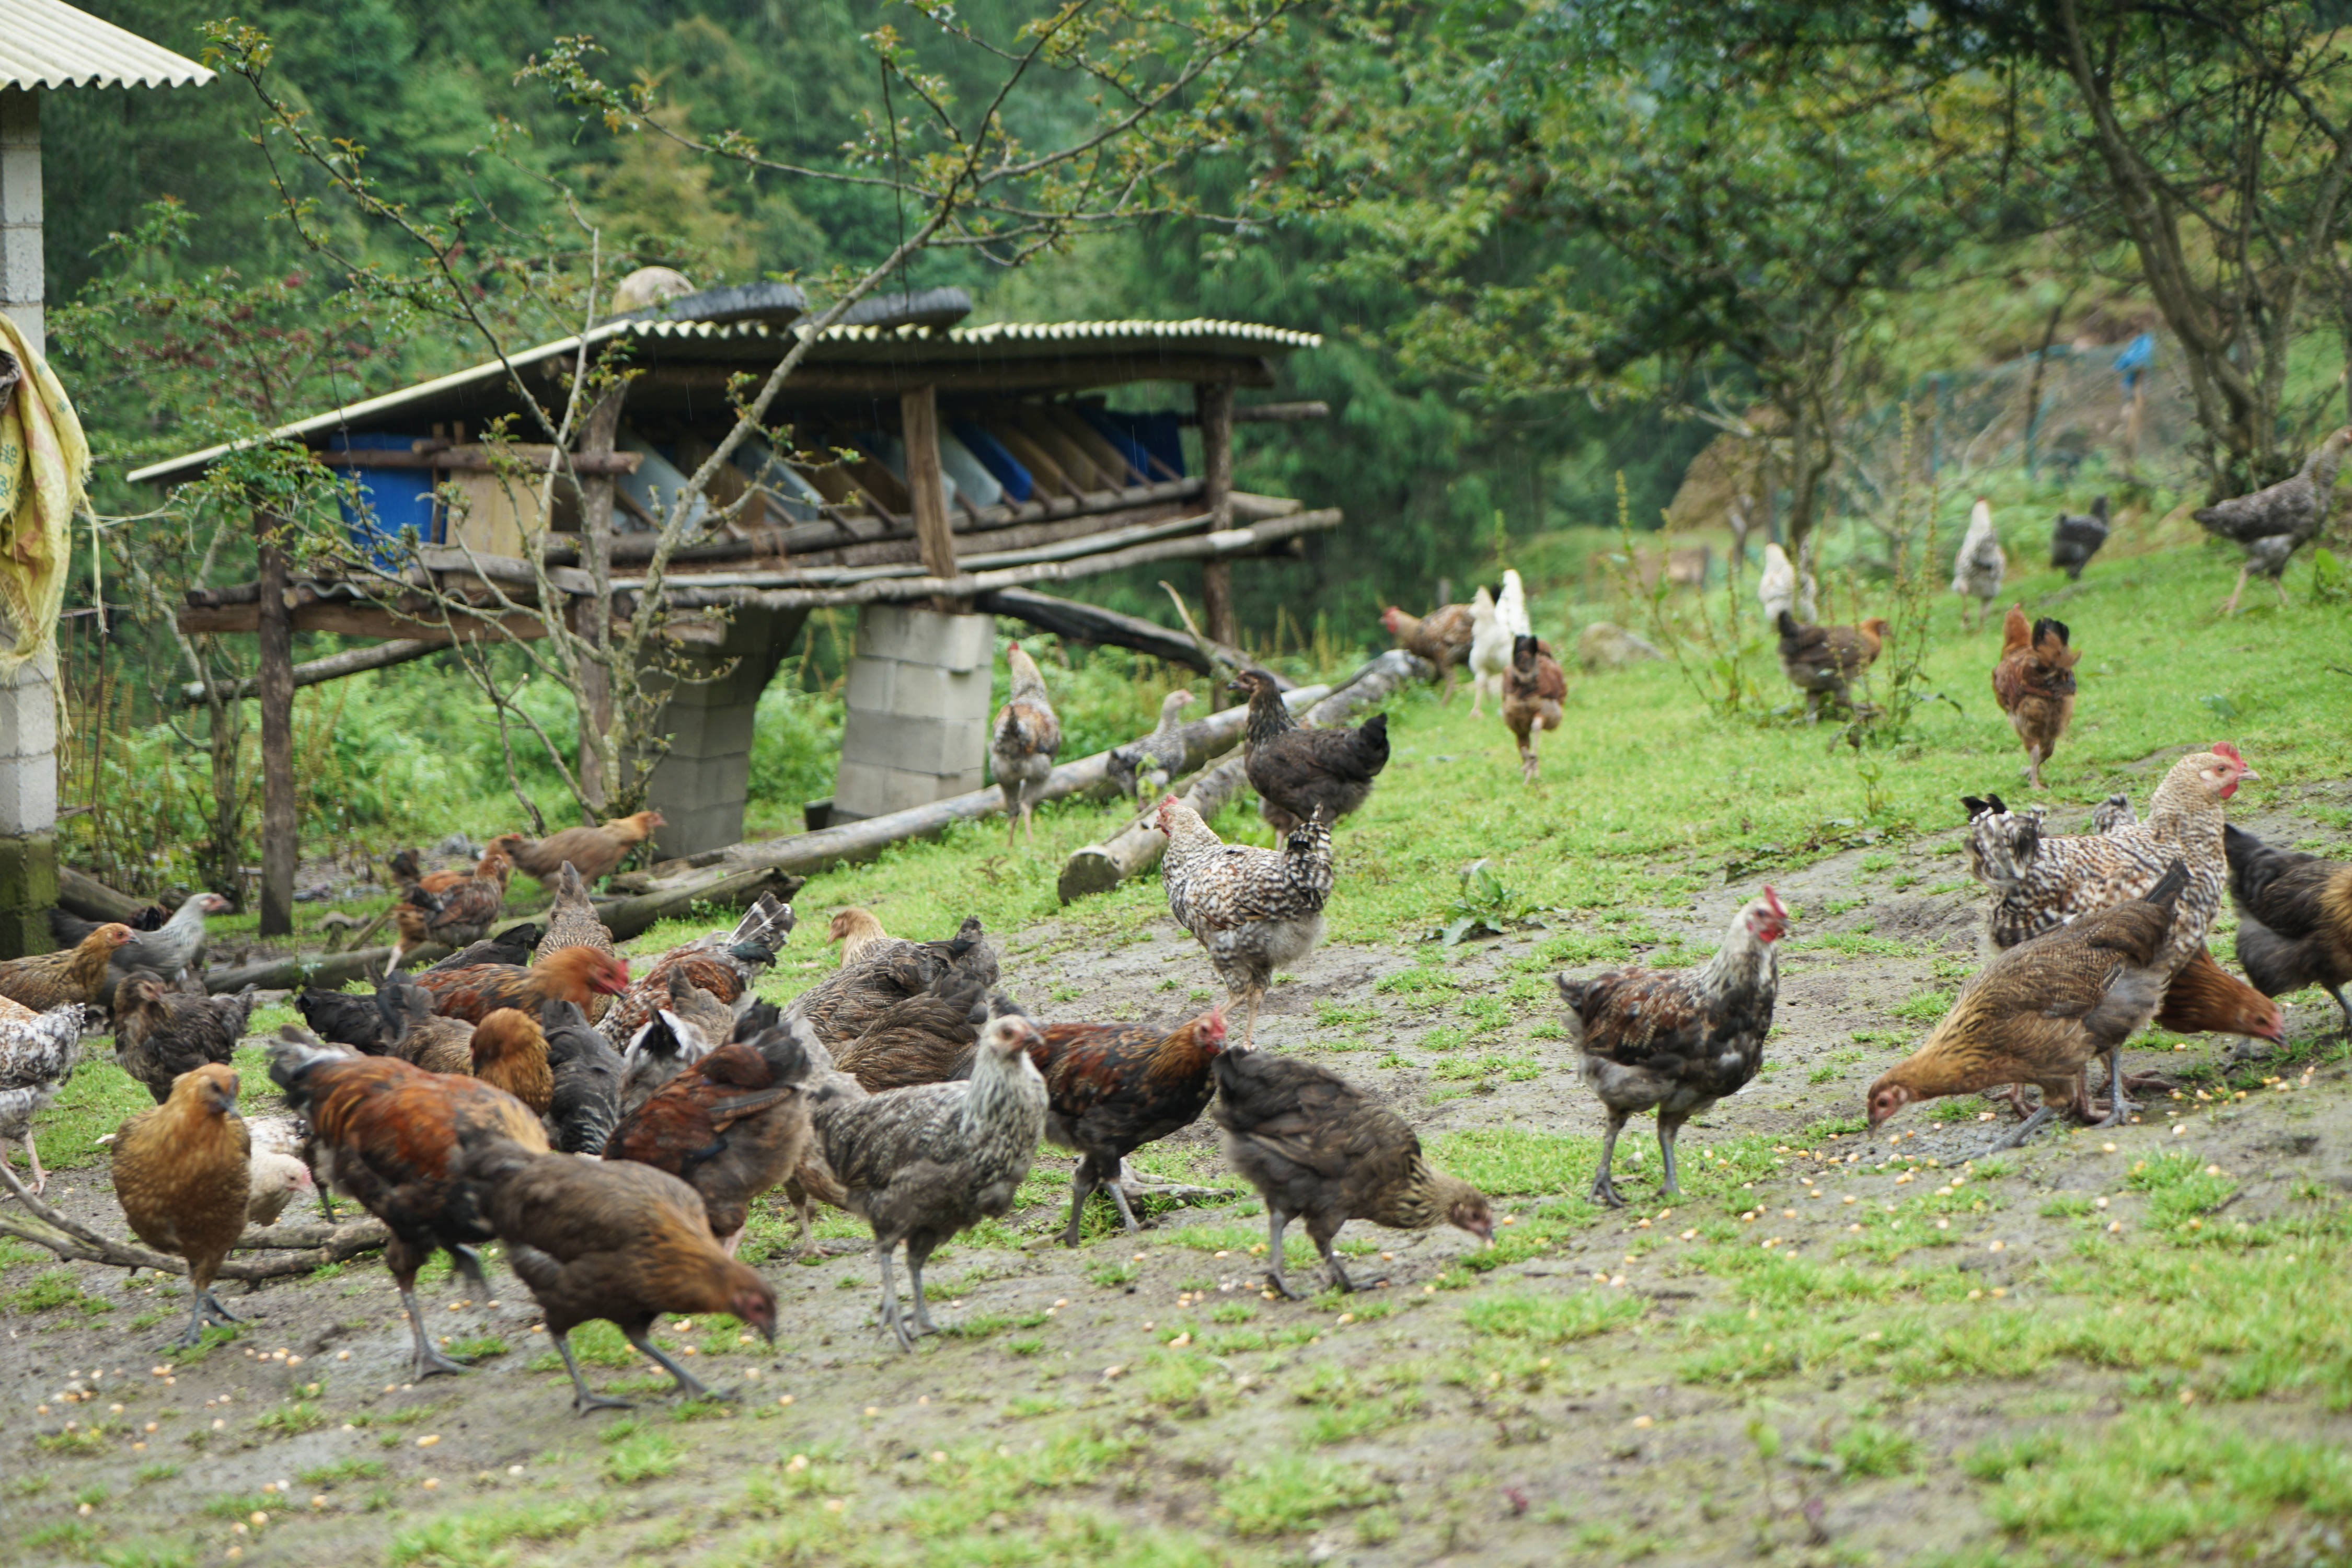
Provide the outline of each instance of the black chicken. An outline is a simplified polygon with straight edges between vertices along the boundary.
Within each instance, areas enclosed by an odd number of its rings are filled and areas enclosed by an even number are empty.
[[[543,1004],[540,1016],[552,1077],[551,1101],[542,1118],[554,1148],[567,1153],[600,1154],[618,1122],[625,1062],[576,1004],[559,999]]]
[[[2265,995],[2276,997],[2316,984],[2328,991],[2343,1011],[2347,1033],[2352,1033],[2352,1005],[2343,988],[2352,981],[2352,866],[2272,846],[2233,825],[2224,826],[2224,850],[2229,868],[2229,889],[2241,918],[2235,950],[2251,983]]]
[[[2079,580],[2082,571],[2105,542],[2110,531],[2107,497],[2103,494],[2095,499],[2089,515],[2060,513],[2054,524],[2052,545],[2052,566],[2065,571],[2070,580]]]
[[[1326,820],[1331,823],[1362,806],[1390,755],[1385,714],[1376,714],[1360,726],[1307,729],[1298,726],[1272,675],[1261,669],[1245,669],[1230,683],[1229,689],[1248,694],[1246,777],[1262,800],[1261,814],[1278,834],[1286,834],[1315,816],[1318,805],[1327,808]]]

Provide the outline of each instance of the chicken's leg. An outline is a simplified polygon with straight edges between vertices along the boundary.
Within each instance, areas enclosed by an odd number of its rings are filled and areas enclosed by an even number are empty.
[[[1120,1184],[1114,1180],[1107,1184],[1122,1221],[1126,1232],[1130,1235],[1139,1233],[1141,1227],[1133,1213],[1126,1194]]]
[[[2330,984],[2326,987],[2337,1003],[2344,1015],[2344,1024],[2347,1035],[2352,1035],[2352,1001],[2347,1001],[2344,991],[2340,985]]]
[[[1253,985],[1246,988],[1244,994],[1247,1008],[1244,1038],[1242,1048],[1245,1050],[1251,1048],[1254,1038],[1255,1023],[1264,992],[1263,986]]]
[[[2281,608],[2290,607],[2290,601],[2284,584],[2284,574],[2282,570],[2281,575],[2273,578],[2273,583],[2278,594]]]
[[[2135,1107],[2127,1098],[2125,1080],[2120,1068],[2120,1041],[2107,1050],[2111,1107],[2108,1115],[2100,1124],[2103,1128],[2125,1125]]]
[[[1994,1152],[2021,1147],[2028,1139],[2056,1118],[2055,1108],[2045,1101],[2033,1114],[1971,1157],[1982,1158]]]
[[[1022,789],[1018,783],[1000,780],[1000,788],[1004,796],[1007,820],[1007,840],[1008,849],[1013,843],[1018,828],[1022,807],[1021,803]]]
[[[1082,1158],[1073,1176],[1073,1194],[1068,1219],[1063,1240],[1065,1246],[1075,1247],[1079,1242],[1083,1209],[1094,1188],[1090,1162]]]
[[[1662,1111],[1658,1120],[1658,1136],[1664,1170],[1663,1195],[1680,1196],[1675,1145],[1685,1117],[1669,1117]]]
[[[2028,764],[2026,775],[2032,789],[2039,791],[2042,788],[2039,766],[2042,757],[2042,750],[2038,743],[2029,743],[2027,747]]]
[[[1625,1201],[1614,1185],[1611,1172],[1614,1145],[1627,1118],[1627,1113],[1611,1110],[1600,1165],[1589,1194],[1594,1199],[1612,1208],[1624,1206]]]
[[[1269,1261],[1267,1281],[1284,1298],[1294,1300],[1305,1299],[1304,1295],[1289,1288],[1285,1276],[1283,1235],[1291,1215],[1270,1203],[1268,1208]]]
[[[595,1394],[590,1390],[579,1367],[569,1342],[567,1331],[555,1336],[556,1346],[575,1386],[574,1409],[577,1414],[584,1415],[595,1408],[634,1409],[632,1402],[616,1397]]]
[[[399,1293],[412,1329],[415,1353],[413,1376],[419,1382],[431,1375],[465,1373],[471,1369],[436,1352],[429,1343],[422,1321],[421,1311],[411,1285],[402,1287]]]
[[[177,1347],[190,1347],[202,1343],[205,1328],[211,1323],[229,1324],[243,1321],[219,1304],[207,1288],[191,1290],[191,1318],[187,1329],[174,1342]]]
[[[670,1374],[676,1381],[680,1397],[690,1399],[728,1397],[731,1390],[713,1391],[702,1384],[650,1340],[643,1331],[626,1332],[628,1342]]]
[[[896,1335],[903,1351],[912,1352],[912,1340],[904,1324],[897,1295],[891,1254],[896,1244],[884,1245],[877,1237],[877,1250],[882,1283],[881,1313],[884,1324]]]
[[[2233,616],[2237,610],[2240,599],[2251,571],[2250,562],[2242,570],[2233,591],[2222,608],[2221,613],[2224,616]]]
[[[47,1174],[39,1161],[32,1129],[28,1123],[23,1142],[27,1155],[32,1179],[30,1190],[35,1196],[42,1195],[46,1189]]]
[[[908,1262],[912,1279],[913,1300],[913,1318],[918,1332],[923,1334],[935,1334],[940,1332],[929,1315],[922,1278],[922,1269],[934,1244],[911,1236],[907,1242]]]

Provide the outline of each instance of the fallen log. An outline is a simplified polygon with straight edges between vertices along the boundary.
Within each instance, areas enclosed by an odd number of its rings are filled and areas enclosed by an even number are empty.
[[[1057,891],[1064,903],[1114,888],[1122,881],[1157,867],[1167,840],[1148,812],[1107,840],[1081,847],[1069,858],[1057,881]],[[1362,666],[1349,680],[1316,701],[1302,721],[1311,727],[1324,727],[1345,722],[1358,712],[1379,703],[1409,682],[1432,679],[1430,663],[1401,649],[1391,649]],[[1244,755],[1238,747],[1202,773],[1181,797],[1206,820],[1212,819],[1245,785]]]
[[[891,844],[936,836],[957,823],[973,820],[1003,811],[1003,792],[992,787],[820,831],[736,845],[716,854],[728,865],[740,870],[763,867],[807,877],[831,867],[873,858]],[[1246,717],[1245,708],[1235,708],[1183,727],[1188,769],[1229,748],[1240,735]],[[1054,768],[1036,800],[1054,800],[1100,788],[1107,795],[1112,786],[1105,772],[1108,751]],[[1296,709],[1325,697],[1328,689],[1317,685],[1286,694],[1286,700]]]
[[[122,921],[131,920],[150,908],[150,903],[122,893],[78,868],[60,864],[58,868],[58,906],[84,920],[101,921]]]
[[[257,990],[287,990],[312,987],[324,990],[338,989],[353,980],[373,981],[381,977],[393,952],[388,945],[338,952],[309,954],[208,971],[204,978],[208,991],[216,994],[233,994],[249,984]],[[404,951],[402,968],[414,968],[439,961],[453,950],[438,944],[425,943]]]
[[[730,909],[747,908],[766,891],[788,902],[807,879],[805,876],[787,874],[773,867],[759,866],[663,885],[643,894],[599,905],[597,912],[616,941],[628,941],[666,919],[687,914],[698,903]]]
[[[1010,586],[975,596],[974,608],[980,612],[1021,619],[1066,640],[1124,647],[1207,674],[1214,674],[1210,655],[1184,633],[1137,616],[1023,588]],[[1237,649],[1211,645],[1234,668],[1252,662]]]
[[[370,1217],[331,1226],[289,1226],[282,1227],[248,1227],[236,1245],[236,1250],[268,1250],[275,1256],[260,1259],[228,1258],[218,1268],[218,1279],[256,1280],[305,1273],[383,1246],[390,1237],[384,1225]],[[43,1247],[62,1258],[186,1276],[184,1260],[111,1238],[58,1212],[26,1187],[5,1163],[0,1163],[0,1178],[37,1224],[28,1224],[12,1211],[0,1211],[0,1233]]]

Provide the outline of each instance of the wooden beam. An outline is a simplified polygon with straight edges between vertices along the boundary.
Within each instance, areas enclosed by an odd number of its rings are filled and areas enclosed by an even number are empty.
[[[451,647],[451,638],[438,637],[428,639],[395,639],[295,665],[291,672],[295,689],[326,682],[366,670],[392,667],[430,655]],[[181,699],[190,706],[201,706],[205,700],[202,683],[189,682],[180,688]],[[256,696],[257,683],[244,680],[229,697],[233,701]]]
[[[1232,447],[1233,389],[1230,384],[1202,383],[1195,385],[1195,402],[1202,440],[1204,485],[1203,500],[1212,516],[1212,530],[1227,528],[1232,518],[1233,458]],[[1231,564],[1222,560],[1210,560],[1203,567],[1202,587],[1204,631],[1213,641],[1233,646],[1239,643],[1232,600]],[[1212,700],[1221,708],[1228,696],[1219,688]]]
[[[1234,408],[1232,417],[1235,423],[1288,423],[1318,420],[1329,417],[1331,411],[1328,401],[1307,401],[1242,405]]]
[[[313,459],[328,467],[396,469],[424,469],[483,473],[499,471],[508,463],[530,472],[543,473],[564,467],[551,455],[509,458],[503,464],[479,450],[454,451],[446,448],[413,452],[365,450],[312,449]],[[572,472],[586,477],[635,473],[643,461],[642,453],[604,451],[576,453],[568,466]]]
[[[299,851],[293,775],[291,719],[293,696],[290,609],[287,603],[289,561],[277,531],[286,525],[268,513],[256,512],[255,522],[259,538],[258,650],[257,691],[260,699],[263,774],[262,870],[257,933],[265,937],[291,934],[294,929],[291,907]]]
[[[616,488],[614,479],[602,475],[583,480],[582,546],[592,593],[579,601],[573,623],[581,637],[593,650],[604,647],[611,633],[605,620],[611,606],[611,552],[614,537],[613,520]],[[576,750],[575,774],[586,803],[600,812],[606,805],[611,785],[600,741],[613,727],[613,704],[609,670],[591,657],[577,660],[577,697],[583,725]],[[580,455],[592,459],[608,457],[615,447],[618,426],[628,390],[626,383],[610,388],[590,411],[579,445]]]
[[[1214,382],[1259,388],[1271,388],[1276,382],[1270,360],[1257,356],[1117,354],[958,364],[939,363],[803,365],[793,373],[784,394],[787,402],[803,403],[829,397],[893,395],[927,384],[942,393],[962,395],[1013,395],[1160,381],[1193,384]],[[631,382],[634,400],[724,399],[730,379],[751,366],[723,363],[655,365]]]
[[[979,612],[1022,619],[1065,640],[1126,647],[1207,675],[1214,673],[1211,661],[1190,637],[1144,619],[1091,605],[1015,587],[992,590],[975,596],[974,606]],[[1235,666],[1248,662],[1238,650],[1223,649]]]
[[[290,609],[291,629],[374,638],[404,640],[438,635],[438,628],[420,618],[424,612],[405,616],[379,605],[340,600],[301,602]],[[257,632],[260,610],[257,603],[184,606],[175,616],[180,629],[189,635]],[[546,635],[536,615],[512,611],[499,617],[459,615],[452,618],[471,636],[499,635],[515,640],[531,640]]]
[[[943,488],[938,437],[938,413],[934,388],[929,384],[909,388],[900,398],[906,475],[920,560],[929,575],[945,579],[957,575],[956,548]]]

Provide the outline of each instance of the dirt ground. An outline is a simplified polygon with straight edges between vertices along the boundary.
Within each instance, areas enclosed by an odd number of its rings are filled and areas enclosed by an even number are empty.
[[[735,1395],[679,1411],[621,1353],[589,1367],[593,1382],[650,1391],[635,1415],[574,1415],[525,1291],[499,1268],[483,1301],[440,1277],[423,1292],[434,1334],[502,1342],[468,1377],[407,1382],[407,1334],[388,1278],[374,1260],[224,1300],[248,1321],[240,1337],[197,1358],[161,1355],[185,1308],[173,1284],[75,1265],[16,1248],[0,1278],[0,1518],[20,1563],[290,1564],[817,1562],[1724,1563],[1904,1563],[1999,1550],[2008,1538],[1960,1461],[1986,1442],[2047,1429],[2085,1439],[2151,1397],[2198,1397],[2195,1357],[2158,1388],[2130,1355],[1922,1378],[1846,1355],[1819,1366],[1769,1345],[1727,1373],[1741,1307],[1779,1312],[1764,1277],[1715,1262],[1752,1254],[1818,1268],[1792,1321],[2072,1312],[2064,1272],[2105,1234],[2132,1241],[2148,1200],[2126,1181],[2137,1162],[2186,1152],[2236,1179],[2224,1226],[2352,1190],[2352,1107],[2325,996],[2292,998],[2287,1030],[2303,1055],[2281,1085],[2240,1098],[2152,1100],[2138,1126],[2049,1136],[1951,1186],[1952,1170],[1993,1132],[1976,1100],[1954,1121],[1913,1110],[1875,1143],[1859,1131],[1864,1087],[1925,1032],[1920,999],[1973,969],[1982,898],[1951,835],[1846,851],[1771,879],[1801,920],[1788,946],[1768,1073],[1685,1132],[1685,1203],[1662,1205],[1646,1122],[1620,1145],[1631,1209],[1606,1215],[1582,1198],[1600,1118],[1559,1032],[1550,973],[1603,966],[1549,954],[1612,931],[1575,919],[1458,948],[1329,945],[1301,964],[1259,1023],[1261,1046],[1307,1051],[1389,1095],[1438,1155],[1489,1180],[1509,1245],[1491,1255],[1454,1230],[1405,1236],[1351,1226],[1352,1268],[1385,1288],[1294,1303],[1265,1300],[1255,1198],[1160,1205],[1144,1234],[1058,1246],[1068,1158],[1048,1149],[1013,1222],[934,1267],[942,1336],[903,1356],[877,1331],[871,1258],[764,1263],[782,1299],[773,1352],[709,1321],[661,1333]],[[1012,935],[1006,980],[1041,1011],[1177,1018],[1213,984],[1192,942],[1166,920],[1108,949],[1059,921]],[[1636,949],[1703,958],[1758,877],[1627,925]],[[2309,1396],[2210,1405],[2237,1430],[2340,1446],[2352,1419]],[[53,1195],[78,1216],[120,1227],[97,1151],[48,1147]],[[2352,784],[2330,784],[2247,826],[2266,837],[2343,846],[2311,813],[2352,806]],[[1165,1144],[1150,1168],[1223,1180],[1206,1124]],[[2326,1547],[2234,1536],[2232,1553],[2263,1561],[2336,1560]],[[2204,1064],[2234,1042],[2202,1038],[2186,1051],[2134,1051],[2135,1067]],[[1909,1251],[1855,1218],[1916,1215]],[[1864,1462],[1874,1442],[1903,1462]]]

